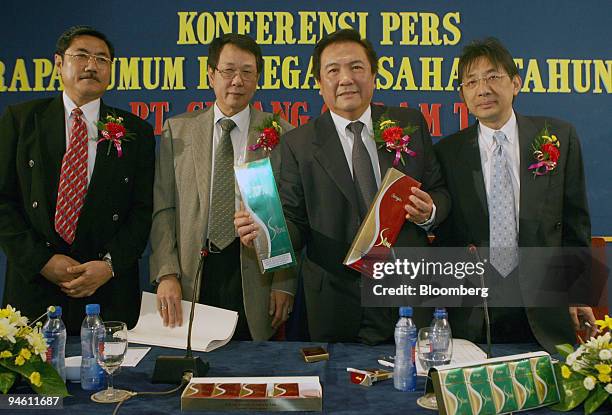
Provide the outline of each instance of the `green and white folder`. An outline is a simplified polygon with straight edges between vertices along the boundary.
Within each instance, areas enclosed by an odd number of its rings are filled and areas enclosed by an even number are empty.
[[[259,160],[247,163],[234,167],[237,181],[245,208],[250,214],[259,227],[259,232],[254,241],[254,245],[261,273],[270,272],[279,269],[294,266],[296,262],[283,211],[269,158],[264,158]]]

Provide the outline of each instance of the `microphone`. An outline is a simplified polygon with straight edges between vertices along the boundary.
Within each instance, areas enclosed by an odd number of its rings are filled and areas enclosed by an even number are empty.
[[[204,246],[200,252],[200,259],[194,282],[193,287],[187,337],[187,343],[185,357],[175,356],[158,356],[156,360],[155,366],[152,378],[152,383],[158,383],[181,384],[185,373],[190,372],[193,377],[200,377],[205,375],[209,369],[209,363],[204,361],[198,356],[193,356],[191,343],[192,329],[196,299],[200,289],[200,285],[205,258],[208,256],[209,252]]]
[[[483,303],[484,316],[486,325],[487,358],[492,358],[491,347],[491,328],[489,312],[488,307],[488,302],[486,297],[482,297]],[[469,253],[475,256],[478,262],[483,262],[479,254],[478,249],[475,244],[469,244],[467,248]],[[485,289],[484,278],[484,273],[480,275],[480,282],[481,288]]]

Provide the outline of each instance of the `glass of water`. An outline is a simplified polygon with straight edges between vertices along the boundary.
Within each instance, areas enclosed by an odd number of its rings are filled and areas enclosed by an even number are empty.
[[[447,329],[441,329],[430,327],[424,327],[419,330],[417,340],[416,351],[419,362],[428,374],[430,368],[449,364],[452,357],[453,345],[451,332]],[[427,393],[427,383],[431,380],[427,374],[427,379],[425,387],[425,394],[416,401],[422,406],[431,409],[437,409],[436,396],[432,393]]]
[[[120,366],[124,359],[128,346],[128,342],[127,327],[125,323],[116,321],[103,322],[103,327],[100,327],[98,332],[94,334],[93,347],[93,353],[98,363],[107,374],[108,384],[108,388],[92,395],[92,400],[101,403],[112,403],[121,401],[132,394],[128,391],[114,388],[113,383],[113,374]]]

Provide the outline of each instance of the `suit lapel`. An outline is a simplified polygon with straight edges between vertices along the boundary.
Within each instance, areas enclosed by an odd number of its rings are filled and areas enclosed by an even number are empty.
[[[66,138],[65,115],[62,97],[60,94],[56,99],[53,100],[37,121],[37,136],[40,144],[42,163],[46,166],[43,170],[51,174],[44,175],[49,211],[54,213],[57,197],[62,160],[66,149]]]
[[[96,157],[91,179],[89,183],[85,200],[78,221],[75,239],[79,237],[79,234],[86,234],[86,227],[96,222],[95,216],[96,208],[100,202],[100,196],[106,194],[111,191],[110,186],[116,182],[115,175],[119,173],[118,167],[118,152],[112,144],[108,154],[109,141],[98,142],[96,153]],[[103,120],[108,115],[112,113],[112,109],[101,102],[100,109],[99,120]],[[128,144],[124,142],[122,146],[124,150],[123,157],[129,157],[129,150],[125,151]],[[98,132],[98,141],[100,136]]]
[[[389,168],[393,168],[393,162],[395,155],[387,150],[384,146],[380,146],[377,142],[377,152],[379,165],[381,176],[381,182]],[[384,113],[387,107],[376,105],[371,105],[371,112],[372,122],[373,128],[376,123],[381,117]],[[399,170],[403,171],[402,169],[403,165],[399,164],[396,168]]]
[[[540,128],[532,122],[530,118],[516,114],[519,134],[520,158],[520,192],[519,215],[521,221],[533,221],[539,219],[544,199],[543,195],[546,193],[550,178],[549,174],[534,177],[533,172],[527,169],[535,160],[533,156],[532,141],[539,132]],[[519,225],[519,241],[520,239],[520,231],[523,227]]]
[[[251,146],[256,144],[260,133],[256,128],[263,123],[266,118],[265,114],[257,110],[251,106],[250,109],[250,115],[249,128],[247,140],[247,145],[245,157],[245,162],[249,162],[253,161],[258,160],[266,156],[262,147],[252,151],[248,149]]]
[[[354,184],[344,152],[332,118],[329,111],[328,111],[315,121],[315,133],[314,144],[317,148],[314,153],[314,157],[320,164],[334,182],[340,191],[353,206],[358,210],[357,197]]]
[[[212,149],[212,145],[214,126],[214,110],[212,106],[197,117],[197,121],[195,121],[191,139],[191,144],[195,174],[195,179],[197,186],[201,210],[204,218],[204,223],[207,224],[211,185]]]
[[[458,195],[460,201],[460,205],[464,206],[465,220],[468,224],[467,228],[471,230],[475,242],[489,239],[488,210],[488,206],[478,141],[478,124],[476,123],[466,129],[461,137],[462,142],[457,155],[456,161],[464,166],[457,166],[453,174],[456,176],[456,181],[462,188]]]

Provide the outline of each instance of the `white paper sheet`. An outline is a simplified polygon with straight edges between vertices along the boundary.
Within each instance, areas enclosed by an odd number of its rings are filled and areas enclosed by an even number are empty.
[[[457,339],[453,338],[453,355],[450,364],[456,365],[471,364],[486,359],[486,353],[475,344],[465,339]],[[427,374],[417,357],[416,365],[417,369],[417,375],[422,376],[426,376]]]
[[[129,346],[121,366],[126,367],[136,367],[137,365],[151,349],[150,347],[137,347]]]
[[[129,331],[128,339],[130,343],[135,343],[180,349],[186,349],[188,322],[191,305],[189,301],[182,301],[183,323],[182,327],[164,327],[157,310],[157,302],[155,294],[143,292],[140,314],[136,327]],[[195,308],[192,335],[192,349],[196,351],[209,352],[224,345],[230,341],[236,327],[238,316],[237,312],[200,304],[196,304]]]

